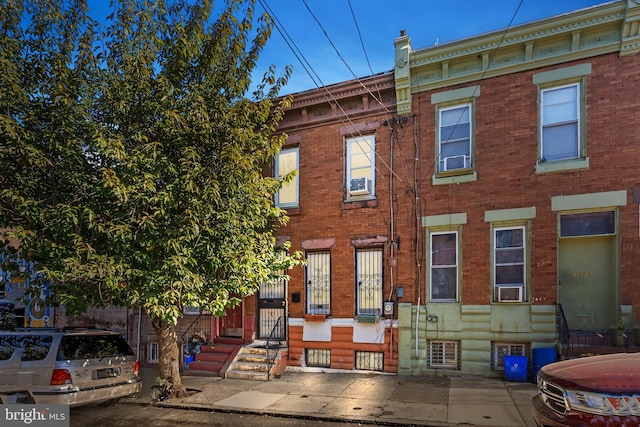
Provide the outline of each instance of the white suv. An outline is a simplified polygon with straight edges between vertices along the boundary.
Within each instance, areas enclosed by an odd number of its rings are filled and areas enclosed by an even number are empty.
[[[138,372],[138,363],[133,351],[124,338],[116,332],[94,329],[23,328],[12,331],[0,331],[0,399],[1,403],[63,404],[74,406],[97,403],[116,403],[120,398],[139,392],[142,385]]]

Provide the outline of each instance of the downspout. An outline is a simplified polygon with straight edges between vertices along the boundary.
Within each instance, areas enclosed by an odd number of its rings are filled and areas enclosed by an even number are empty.
[[[394,221],[393,190],[393,162],[394,140],[395,120],[391,118],[389,122],[390,132],[390,159],[389,188],[390,218],[390,248],[389,259],[392,260],[395,256],[395,243],[394,232],[395,234]],[[390,282],[390,292],[387,301],[391,301],[394,287],[394,277],[393,275],[394,271],[393,262],[389,262]],[[389,354],[389,358],[392,359],[393,345],[393,323],[390,323],[390,333]]]
[[[417,130],[417,117],[414,113],[413,117],[414,141],[415,150],[414,165],[414,196],[415,194],[414,206],[416,222],[416,240],[415,251],[417,271],[417,298],[416,321],[416,339],[415,348],[416,358],[418,358],[418,346],[419,342],[418,338],[419,324],[419,320],[421,288],[421,263],[419,254],[420,246],[420,236],[421,230],[420,226],[419,205],[418,179],[419,148]]]
[[[136,355],[137,360],[140,361],[140,356],[139,358],[140,352],[140,346],[141,326],[141,307],[139,307],[138,314],[138,321],[137,334]]]
[[[395,217],[393,203],[393,160],[394,142],[395,124],[395,120],[391,118],[390,127],[390,159],[389,190],[390,214],[390,259],[395,258],[395,229],[394,225]],[[393,271],[394,271],[393,263],[390,263],[390,292],[387,301],[391,301],[394,285]]]

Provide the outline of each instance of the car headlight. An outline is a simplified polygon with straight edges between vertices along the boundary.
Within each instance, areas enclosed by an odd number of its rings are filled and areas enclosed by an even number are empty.
[[[602,415],[636,415],[640,414],[640,405],[638,400],[638,396],[629,396],[611,395],[591,392],[570,390],[565,390],[566,397],[571,409],[573,410],[592,413]]]

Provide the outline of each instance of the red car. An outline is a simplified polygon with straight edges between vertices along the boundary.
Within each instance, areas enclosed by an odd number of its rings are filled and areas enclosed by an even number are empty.
[[[534,419],[539,426],[640,426],[640,353],[623,353],[579,358],[552,363],[542,367],[538,373],[537,379],[538,393],[532,401]]]

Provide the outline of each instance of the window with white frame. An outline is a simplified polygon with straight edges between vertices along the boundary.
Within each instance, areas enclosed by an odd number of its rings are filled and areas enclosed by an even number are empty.
[[[346,192],[347,198],[360,197],[369,197],[375,195],[375,139],[374,135],[365,135],[346,139],[347,162],[346,160]]]
[[[458,293],[458,232],[447,232],[431,233],[430,238],[430,297],[432,302],[450,302],[457,301]]]
[[[357,304],[357,315],[379,315],[382,313],[383,287],[383,279],[382,275],[383,271],[383,250],[380,248],[370,248],[366,249],[358,249],[356,252],[356,282]]]
[[[454,341],[437,341],[429,341],[429,367],[436,368],[459,369],[458,362],[458,342]]]
[[[289,182],[284,183],[276,195],[275,205],[282,207],[297,207],[299,203],[299,187],[298,183],[299,159],[299,148],[295,147],[281,150],[276,157],[275,166],[275,178],[281,178],[295,171],[296,173]]]
[[[502,343],[493,343],[493,366],[494,370],[504,370],[504,356],[526,356],[526,344]]]
[[[494,300],[498,302],[521,302],[525,300],[526,290],[525,275],[526,277],[526,269],[525,226],[501,228],[494,229]]]
[[[546,162],[575,159],[581,157],[580,124],[580,83],[544,89],[541,90],[540,114],[541,120],[541,161]]]
[[[308,252],[306,258],[307,263],[306,270],[307,314],[330,314],[331,279],[330,274],[330,252]]]
[[[148,342],[147,353],[147,360],[145,360],[149,363],[158,363],[159,361],[159,350],[158,343],[154,341],[152,342]]]
[[[471,112],[471,103],[439,109],[439,119],[438,172],[440,173],[471,168],[472,133]]]

